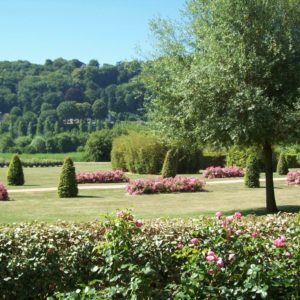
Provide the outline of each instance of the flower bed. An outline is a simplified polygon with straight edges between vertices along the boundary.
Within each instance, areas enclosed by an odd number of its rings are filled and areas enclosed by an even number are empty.
[[[216,167],[213,166],[209,167],[204,171],[203,176],[210,179],[217,178],[237,177],[243,177],[244,175],[244,171],[242,168],[234,166],[232,167]]]
[[[3,201],[9,200],[9,198],[7,190],[5,186],[0,182],[0,200]]]
[[[126,191],[131,195],[151,194],[156,193],[165,193],[188,192],[202,192],[205,185],[205,182],[201,180],[196,178],[192,178],[176,176],[177,177],[171,178],[144,179],[135,180],[131,181],[126,187]]]
[[[77,177],[77,183],[81,184],[88,183],[113,183],[128,182],[129,178],[126,176],[124,172],[119,170],[114,170],[116,171],[106,171],[86,172],[78,173],[76,177]]]
[[[300,173],[299,171],[296,171],[292,172],[288,172],[287,177],[287,181],[288,185],[300,185]]]

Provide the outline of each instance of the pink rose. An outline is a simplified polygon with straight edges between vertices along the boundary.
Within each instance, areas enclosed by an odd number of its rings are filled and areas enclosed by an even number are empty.
[[[178,243],[177,246],[178,249],[182,249],[183,245],[182,243]]]
[[[135,223],[136,227],[140,228],[141,227],[145,224],[144,223],[142,220],[136,220]]]
[[[280,238],[279,238],[275,240],[274,239],[273,244],[278,248],[283,247],[285,244],[285,240],[284,240]]]
[[[226,220],[229,224],[230,223],[234,220],[234,216],[228,216],[227,218],[226,216]]]
[[[222,258],[218,258],[217,263],[216,262],[217,267],[222,268],[224,265],[223,259]]]
[[[219,212],[216,212],[215,217],[218,219],[220,219],[223,214],[221,211],[217,211]]]
[[[286,251],[285,256],[290,257],[293,255],[289,252],[287,252]]]
[[[210,262],[211,262],[215,261],[216,257],[212,255],[208,255],[206,258],[207,261]]]
[[[243,215],[239,212],[235,212],[234,216],[236,219],[240,219],[242,216]]]
[[[207,255],[210,256],[215,256],[215,253],[214,252],[210,250],[211,251],[208,251]]]
[[[213,274],[214,272],[214,270],[213,269],[209,269],[208,272],[209,274]]]
[[[256,232],[254,232],[250,235],[254,238],[256,238],[258,235],[258,233]]]
[[[193,240],[192,238],[190,242],[194,245],[198,245],[199,244],[199,240],[197,238],[193,238]]]
[[[243,234],[243,231],[242,230],[238,230],[237,229],[236,234],[239,235]]]

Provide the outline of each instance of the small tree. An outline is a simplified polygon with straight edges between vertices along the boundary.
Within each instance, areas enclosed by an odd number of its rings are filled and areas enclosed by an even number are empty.
[[[63,165],[58,188],[58,194],[60,198],[67,198],[76,197],[78,194],[78,188],[77,184],[75,168],[73,162],[71,158],[66,158]]]
[[[288,174],[288,166],[286,157],[284,153],[282,151],[281,153],[278,161],[277,168],[277,173],[280,175],[284,175]]]
[[[247,161],[246,171],[245,178],[245,185],[250,188],[259,188],[260,186],[259,178],[260,176],[260,168],[259,163],[256,157],[254,156],[250,156]]]
[[[18,156],[19,155],[14,155],[9,165],[9,167],[7,175],[7,179],[8,185],[19,186],[25,185],[24,184],[24,175],[23,171],[22,164]]]
[[[169,150],[166,154],[163,165],[161,173],[163,178],[171,177],[175,177],[177,173],[178,159],[178,152],[175,150]]]

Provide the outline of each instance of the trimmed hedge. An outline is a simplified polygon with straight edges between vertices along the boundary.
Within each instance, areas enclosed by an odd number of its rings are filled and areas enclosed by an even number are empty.
[[[71,293],[67,295],[56,295],[60,299],[129,299],[134,296],[138,299],[244,299],[261,298],[262,292],[270,299],[297,299],[299,295],[299,272],[298,263],[300,258],[299,239],[299,214],[294,215],[286,214],[261,217],[250,217],[240,218],[239,214],[227,218],[218,216],[219,219],[204,217],[191,220],[153,220],[144,224],[126,212],[118,212],[117,216],[108,217],[102,224],[94,223],[79,224],[59,223],[52,225],[41,223],[0,225],[0,270],[2,277],[0,284],[1,298],[6,299],[44,299],[58,291]],[[87,284],[96,278],[95,298],[83,298],[85,288],[80,284]],[[210,263],[207,259],[208,251],[212,251],[223,260],[223,267],[218,267],[214,261]],[[280,237],[282,246],[274,246]]]
[[[29,160],[21,160],[23,168],[24,167],[32,168],[35,167],[57,167],[62,166],[63,162],[59,160],[52,160],[44,159],[46,160],[36,159],[33,159]],[[0,168],[8,167],[10,162],[4,159],[0,159]]]
[[[113,169],[119,169],[125,171],[129,171],[133,173],[146,174],[159,174],[161,170],[163,162],[166,152],[166,148],[160,141],[157,137],[144,133],[131,133],[128,135],[119,137],[114,140],[111,154],[112,162]]]
[[[172,149],[173,150],[168,150],[168,151],[165,157],[162,169],[161,174],[163,178],[174,177],[175,177],[177,173],[178,163],[178,153],[177,151]]]
[[[260,186],[260,180],[259,182],[260,174],[260,168],[259,163],[256,157],[254,156],[250,156],[247,160],[246,170],[245,177],[245,185],[250,188],[259,188]]]

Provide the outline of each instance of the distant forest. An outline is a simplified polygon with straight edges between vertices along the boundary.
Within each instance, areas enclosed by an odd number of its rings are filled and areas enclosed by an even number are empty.
[[[20,61],[10,62],[6,61],[0,62],[0,134],[11,132],[11,136],[18,136],[42,134],[46,131],[54,131],[56,127],[64,131],[72,130],[76,126],[96,126],[101,127],[99,123],[110,123],[123,120],[134,121],[144,119],[143,106],[145,90],[142,84],[136,80],[141,70],[141,63],[137,61],[121,62],[114,65],[106,64],[100,65],[97,60],[92,60],[87,64],[75,59],[69,60],[59,58],[53,61],[49,59],[43,65],[31,63],[27,61]]]

